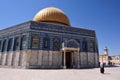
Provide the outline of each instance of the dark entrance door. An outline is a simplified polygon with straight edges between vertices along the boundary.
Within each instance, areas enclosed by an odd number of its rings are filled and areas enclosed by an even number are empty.
[[[71,58],[72,60],[71,53],[70,52],[66,52],[66,68],[71,68]]]

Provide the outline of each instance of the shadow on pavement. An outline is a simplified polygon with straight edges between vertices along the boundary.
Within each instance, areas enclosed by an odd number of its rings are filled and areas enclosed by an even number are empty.
[[[120,66],[114,65],[110,66],[104,66],[108,68],[115,67],[120,67]]]
[[[110,73],[103,73],[106,75],[110,75]]]

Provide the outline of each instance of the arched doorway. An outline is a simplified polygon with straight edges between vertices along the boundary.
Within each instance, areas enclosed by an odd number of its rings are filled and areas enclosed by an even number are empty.
[[[73,53],[76,52],[77,52],[77,56],[78,54],[77,59],[77,65],[78,69],[80,65],[79,64],[79,52],[80,48],[79,50],[79,44],[76,40],[72,39],[71,39],[67,41],[67,45],[62,47],[62,49],[61,49],[63,53],[63,66],[64,70],[66,68],[72,68],[76,65],[73,64]]]
[[[78,58],[77,62],[78,60],[77,65],[78,69],[80,65],[79,64],[79,48],[69,48],[65,47],[62,49],[63,53],[62,57],[63,63],[63,67],[64,69],[69,68],[73,68],[74,64],[73,63],[73,56],[74,52],[77,52],[78,53],[77,60]]]

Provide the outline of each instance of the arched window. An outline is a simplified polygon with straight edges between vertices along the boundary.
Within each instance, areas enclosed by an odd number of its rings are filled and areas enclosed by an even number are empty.
[[[32,36],[32,48],[34,49],[38,49],[40,44],[39,45],[40,40],[39,39],[40,37],[36,35],[34,36]]]
[[[3,52],[6,51],[7,47],[7,42],[8,41],[4,40],[3,45]]]
[[[77,41],[75,40],[69,40],[67,44],[67,47],[72,48],[78,48],[79,47]]]
[[[27,46],[27,40],[26,42],[27,38],[26,35],[23,35],[22,40],[22,49],[25,49]]]
[[[53,40],[53,46],[54,44],[53,49],[54,50],[60,50],[60,42],[59,38],[55,37]]]
[[[11,37],[9,40],[8,47],[8,51],[12,50],[13,39]]]
[[[82,44],[82,50],[83,52],[87,52],[88,51],[87,46],[87,41],[83,41]]]
[[[43,48],[45,49],[49,49],[50,45],[49,46],[50,42],[50,39],[47,37],[46,36],[43,40]]]
[[[15,40],[15,50],[18,50],[19,48],[19,38],[18,36]]]
[[[89,44],[89,50],[90,52],[94,52],[95,50],[95,45],[93,41],[90,41]]]

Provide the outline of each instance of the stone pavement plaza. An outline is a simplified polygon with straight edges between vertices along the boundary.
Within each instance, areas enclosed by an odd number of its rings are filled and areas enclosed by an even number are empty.
[[[102,74],[99,72],[99,68],[89,69],[55,69],[51,70],[47,69],[48,70],[44,69],[16,69],[0,68],[0,80],[120,80],[120,67],[111,67],[109,68],[105,68],[105,74]]]

